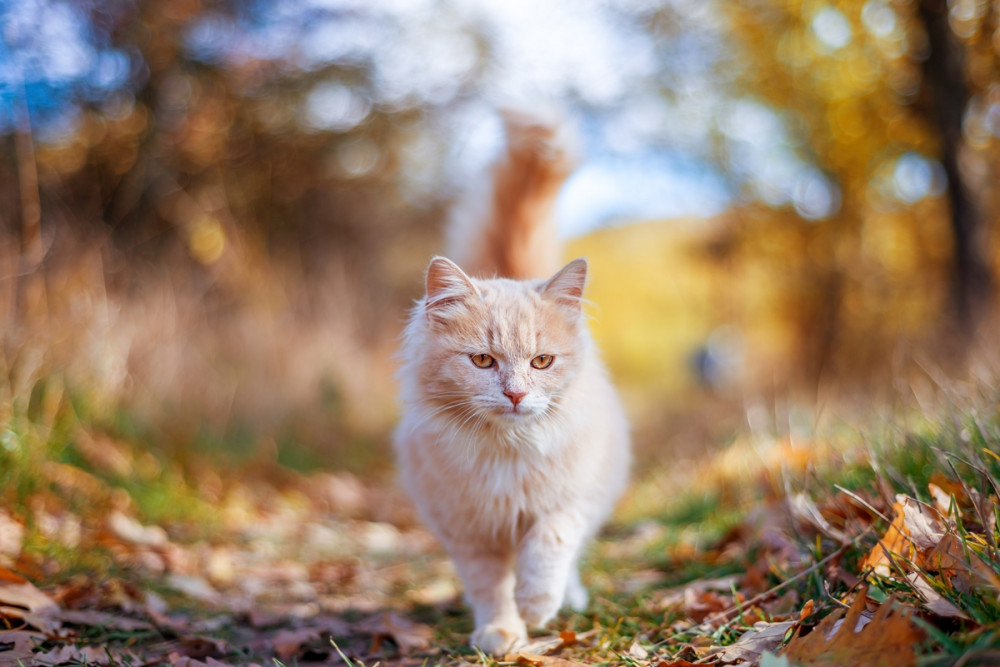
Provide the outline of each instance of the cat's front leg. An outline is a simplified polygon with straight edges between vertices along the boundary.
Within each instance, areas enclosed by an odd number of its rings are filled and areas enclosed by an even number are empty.
[[[449,550],[465,589],[465,595],[474,612],[475,629],[470,638],[470,644],[490,654],[500,657],[527,643],[526,627],[518,612],[514,597],[514,579],[513,556],[502,552],[462,545]]]
[[[568,601],[574,607],[586,604],[586,592],[579,582],[576,570],[578,557],[584,537],[582,523],[575,516],[563,514],[541,518],[536,522],[523,538],[516,566],[517,579],[515,598],[521,616],[530,627],[541,627],[554,617],[571,591]]]

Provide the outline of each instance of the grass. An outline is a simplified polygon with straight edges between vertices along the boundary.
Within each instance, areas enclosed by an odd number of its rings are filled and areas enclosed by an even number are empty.
[[[596,664],[635,664],[704,657],[708,647],[733,645],[757,622],[794,618],[810,599],[815,606],[799,633],[852,598],[866,582],[870,605],[902,603],[919,610],[915,623],[922,629],[921,664],[940,665],[994,655],[1000,642],[997,485],[1000,475],[1000,413],[992,396],[961,408],[950,407],[937,416],[919,414],[896,420],[829,427],[803,441],[748,432],[694,463],[645,465],[617,524],[611,525],[587,557],[583,576],[592,589],[592,604],[585,614],[563,614],[547,631],[569,630],[587,639],[561,649],[561,657]],[[81,576],[116,578],[164,594],[175,610],[212,615],[148,574],[121,564],[96,538],[109,511],[123,510],[142,524],[167,527],[171,540],[226,544],[224,490],[230,484],[252,485],[235,467],[227,473],[209,458],[172,461],[130,415],[98,408],[51,376],[16,395],[12,389],[0,433],[0,497],[3,509],[24,522],[23,554],[17,565],[39,584],[59,586]],[[896,493],[930,504],[936,503],[931,483],[950,498],[944,521],[960,540],[966,558],[978,559],[996,577],[962,586],[942,568],[933,569],[917,556],[881,575],[865,571],[865,556],[888,534]],[[370,561],[377,571],[404,570],[387,590],[413,621],[433,626],[435,652],[427,656],[428,664],[501,664],[466,647],[472,619],[458,600],[432,604],[406,603],[406,592],[441,570],[398,555]],[[948,618],[923,611],[923,596],[898,570],[920,574],[937,595],[965,618]],[[831,525],[823,530],[789,514],[789,499],[803,493]],[[125,645],[150,638],[92,627],[80,636],[81,641]],[[338,645],[355,664],[369,664],[365,640],[348,637]],[[306,469],[316,461],[289,448],[289,458],[278,460]],[[77,543],[52,528],[52,516],[62,526],[78,523]],[[391,642],[379,649],[384,663],[395,660]],[[845,546],[832,537],[834,529],[851,535]],[[727,589],[705,583],[732,576]],[[359,612],[341,615],[355,624]]]

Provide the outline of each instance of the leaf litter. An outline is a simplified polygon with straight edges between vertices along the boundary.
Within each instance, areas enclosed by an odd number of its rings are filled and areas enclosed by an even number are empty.
[[[416,524],[410,506],[389,486],[370,485],[346,473],[299,476],[283,486],[259,480],[233,482],[217,493],[217,524],[202,532],[186,524],[143,521],[134,503],[115,498],[94,475],[70,473],[63,467],[49,469],[59,488],[103,498],[91,517],[56,497],[39,499],[32,529],[23,511],[0,508],[0,617],[0,664],[188,665],[293,664],[407,665],[496,663],[554,667],[612,662],[638,667],[680,667],[691,664],[754,665],[916,665],[921,643],[958,628],[988,639],[1000,634],[995,613],[1000,585],[996,555],[997,497],[939,475],[927,487],[927,498],[832,488],[817,501],[804,492],[773,492],[774,483],[763,479],[765,499],[713,542],[668,541],[665,529],[645,519],[630,532],[600,539],[592,557],[595,600],[587,614],[563,614],[525,648],[499,662],[477,654],[465,645],[471,626],[452,567],[432,537]],[[97,555],[99,567],[67,576],[57,560],[29,547],[40,533],[49,544]],[[667,587],[672,572],[692,572],[697,565],[707,573]]]

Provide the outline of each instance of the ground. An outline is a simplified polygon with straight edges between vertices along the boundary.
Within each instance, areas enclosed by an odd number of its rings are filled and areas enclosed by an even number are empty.
[[[187,471],[173,470],[124,438],[77,429],[56,454],[34,455],[30,465],[12,455],[31,441],[24,423],[11,425],[5,441],[7,463],[22,466],[0,511],[0,658],[0,664],[317,664],[392,665],[523,664],[527,665],[612,664],[664,667],[692,664],[837,665],[995,664],[1000,657],[1000,561],[997,550],[998,418],[965,416],[885,437],[878,447],[857,434],[806,441],[742,438],[688,466],[641,469],[620,512],[587,555],[583,572],[592,600],[585,613],[562,613],[523,650],[500,660],[478,654],[466,645],[472,626],[451,564],[389,478],[365,479],[343,472]]]

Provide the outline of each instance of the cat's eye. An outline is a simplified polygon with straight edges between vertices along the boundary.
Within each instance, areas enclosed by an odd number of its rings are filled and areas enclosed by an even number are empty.
[[[550,367],[554,360],[554,356],[542,354],[544,355],[539,355],[532,359],[530,363],[533,368],[542,370]]]
[[[490,368],[495,365],[495,360],[491,355],[481,353],[479,354],[474,354],[469,356],[474,365],[482,369]]]

